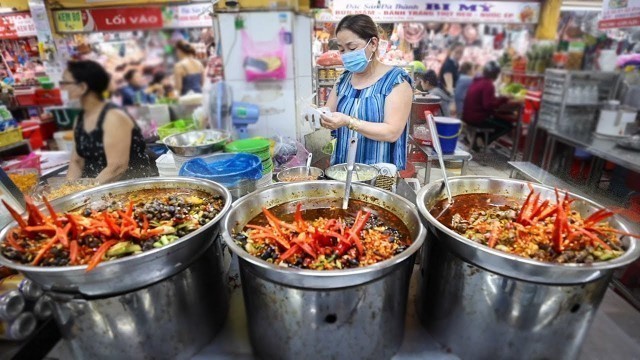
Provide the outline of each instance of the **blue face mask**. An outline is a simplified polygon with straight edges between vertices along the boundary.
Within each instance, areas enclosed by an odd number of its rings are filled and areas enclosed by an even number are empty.
[[[341,54],[342,61],[346,70],[355,73],[360,73],[364,71],[373,56],[373,52],[369,60],[366,56],[365,49],[370,44],[371,38],[367,43],[364,48],[352,51],[348,53]]]

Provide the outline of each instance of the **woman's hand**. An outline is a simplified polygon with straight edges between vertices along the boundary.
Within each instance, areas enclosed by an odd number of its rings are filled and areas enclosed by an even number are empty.
[[[335,130],[341,127],[348,125],[350,120],[350,116],[339,112],[334,112],[327,115],[322,115],[321,120],[321,126],[330,130]]]

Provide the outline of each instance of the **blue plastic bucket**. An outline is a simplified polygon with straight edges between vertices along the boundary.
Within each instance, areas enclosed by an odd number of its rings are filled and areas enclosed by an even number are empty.
[[[459,135],[460,135],[462,123],[459,119],[444,117],[435,117],[436,128],[437,130],[440,143],[443,154],[453,154],[455,151]]]

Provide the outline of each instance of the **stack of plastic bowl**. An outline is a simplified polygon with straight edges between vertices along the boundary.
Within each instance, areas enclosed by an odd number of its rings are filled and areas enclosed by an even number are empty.
[[[173,153],[170,151],[157,158],[156,161],[156,165],[158,169],[159,175],[161,177],[172,177],[178,175],[178,170],[175,162]]]
[[[269,140],[264,138],[254,138],[250,139],[244,139],[231,142],[225,146],[225,152],[232,153],[243,153],[252,154],[258,156],[262,163],[262,178],[258,181],[257,186],[259,188],[267,186],[272,183],[274,164],[272,160],[270,149],[271,144]]]
[[[179,174],[181,176],[193,177],[205,179],[217,182],[227,188],[231,193],[233,198],[236,199],[256,190],[258,182],[262,179],[262,162],[258,156],[252,154],[236,153],[220,153],[194,159],[185,162],[180,169]]]

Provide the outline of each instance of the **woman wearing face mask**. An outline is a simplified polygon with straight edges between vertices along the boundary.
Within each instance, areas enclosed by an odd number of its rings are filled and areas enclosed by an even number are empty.
[[[341,76],[336,83],[326,105],[333,113],[322,116],[321,123],[323,127],[333,130],[337,140],[336,149],[332,157],[332,164],[346,162],[349,138],[355,135],[359,137],[356,162],[368,164],[381,163],[393,163],[401,170],[405,169],[407,137],[406,126],[409,117],[413,95],[411,78],[403,69],[382,64],[378,59],[380,37],[376,25],[370,17],[365,15],[350,15],[343,18],[336,27],[336,37],[346,71]]]
[[[110,76],[101,65],[93,61],[76,61],[69,62],[60,85],[68,94],[70,100],[79,100],[82,110],[77,119],[74,130],[75,147],[70,162],[67,178],[73,180],[80,178],[94,178],[100,183],[106,183],[118,180],[152,176],[158,176],[157,168],[146,153],[146,146],[141,131],[129,115],[112,104],[104,101],[103,95],[109,84]]]

